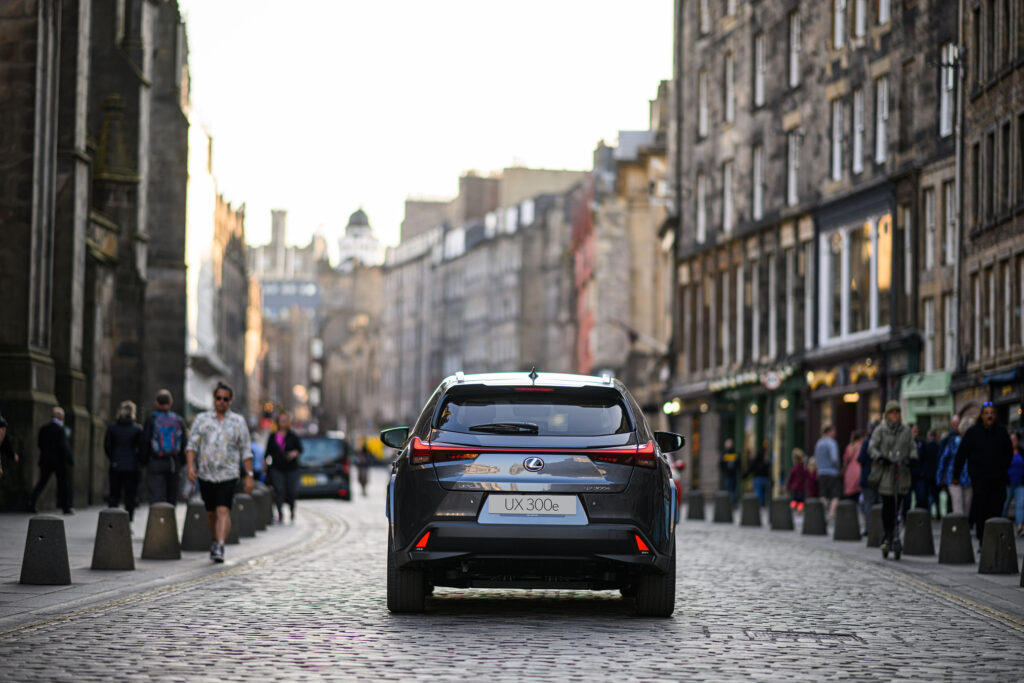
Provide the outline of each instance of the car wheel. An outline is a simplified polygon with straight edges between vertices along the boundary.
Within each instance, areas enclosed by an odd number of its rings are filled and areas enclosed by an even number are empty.
[[[673,546],[667,573],[658,573],[644,574],[637,577],[635,584],[635,592],[636,613],[640,616],[667,617],[671,616],[674,610],[675,598],[676,569],[676,552]]]
[[[413,568],[398,568],[395,564],[392,554],[389,550],[387,560],[387,607],[392,613],[415,612],[420,612],[424,611],[425,591],[425,583],[422,569]]]

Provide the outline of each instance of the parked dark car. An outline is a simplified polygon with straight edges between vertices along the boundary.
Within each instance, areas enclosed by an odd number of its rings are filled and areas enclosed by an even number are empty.
[[[340,437],[326,436],[303,436],[302,441],[303,450],[299,458],[299,481],[298,496],[302,498],[323,497],[335,497],[350,501],[351,496],[349,470],[349,447],[346,441]]]
[[[387,497],[389,536],[387,563],[387,605],[392,612],[421,612],[433,586],[480,587],[615,589],[634,600],[639,615],[671,616],[675,600],[675,534],[677,495],[666,453],[683,447],[681,435],[652,431],[634,399],[620,381],[598,377],[530,372],[477,375],[457,374],[445,379],[429,399],[414,426],[384,430],[381,440],[400,451],[394,462]]]

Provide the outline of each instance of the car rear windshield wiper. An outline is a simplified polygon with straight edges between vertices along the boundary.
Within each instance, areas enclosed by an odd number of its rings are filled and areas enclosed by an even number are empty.
[[[539,428],[538,424],[522,422],[523,423],[502,422],[504,423],[491,423],[476,425],[469,427],[469,431],[477,431],[497,433],[521,433],[538,434]]]

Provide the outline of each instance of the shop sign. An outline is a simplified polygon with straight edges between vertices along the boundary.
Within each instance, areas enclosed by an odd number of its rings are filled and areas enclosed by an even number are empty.
[[[765,388],[770,391],[775,391],[781,387],[782,382],[782,378],[780,374],[772,369],[762,374],[761,381]]]

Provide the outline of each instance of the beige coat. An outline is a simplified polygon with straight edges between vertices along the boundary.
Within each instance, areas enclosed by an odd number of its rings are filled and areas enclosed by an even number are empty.
[[[869,454],[872,460],[872,479],[876,477],[875,468],[881,468],[881,477],[877,487],[880,495],[887,496],[894,495],[894,471],[898,471],[898,495],[907,495],[911,486],[910,461],[918,458],[917,448],[914,444],[910,427],[902,422],[892,426],[886,418],[882,422],[872,433],[869,449]],[[881,456],[896,464],[885,464],[877,461]]]

